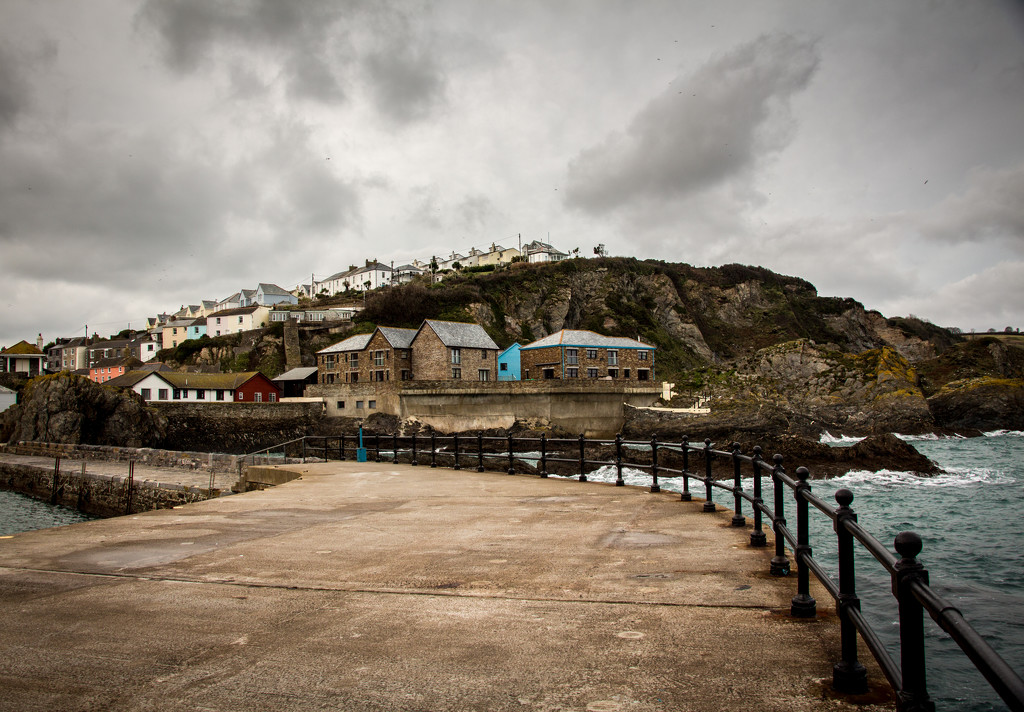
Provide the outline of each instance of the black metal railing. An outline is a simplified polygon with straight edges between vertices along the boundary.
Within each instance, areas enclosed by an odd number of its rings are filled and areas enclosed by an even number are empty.
[[[368,460],[440,467],[490,469],[511,473],[533,473],[545,478],[552,474],[576,478],[583,483],[596,468],[613,467],[615,487],[625,485],[624,468],[650,474],[650,492],[660,492],[662,479],[681,478],[680,500],[691,501],[690,480],[701,482],[704,488],[703,512],[717,512],[714,490],[726,491],[732,498],[732,527],[747,527],[744,502],[750,507],[753,519],[749,542],[752,547],[766,547],[765,519],[774,533],[774,554],[768,567],[771,575],[786,576],[792,571],[787,544],[796,564],[796,591],[789,609],[793,617],[814,618],[818,608],[809,588],[812,573],[834,600],[842,634],[839,657],[833,668],[833,689],[850,695],[868,691],[865,667],[858,661],[858,634],[896,693],[899,712],[923,712],[935,709],[926,688],[925,611],[953,640],[1012,711],[1024,712],[1024,681],[966,621],[960,611],[931,588],[927,571],[917,559],[923,545],[919,535],[903,531],[894,538],[895,555],[859,524],[852,508],[853,492],[842,488],[835,493],[836,508],[813,493],[807,468],[797,467],[794,479],[786,471],[779,453],[764,461],[760,446],[746,456],[734,442],[727,451],[716,450],[708,439],[695,446],[685,437],[678,442],[626,441],[618,434],[614,439],[526,437],[508,435],[439,435],[433,432],[428,435],[365,434],[362,441]],[[898,609],[899,661],[895,660],[861,610],[854,565],[855,541],[889,574]],[[249,456],[255,465],[258,458],[280,462],[282,458],[333,460],[354,459],[359,443],[357,435],[307,436]],[[810,510],[812,506],[830,520],[836,535],[837,575],[834,579],[813,554],[810,539]],[[786,491],[793,497],[796,516],[795,534],[786,517]],[[770,481],[773,491],[771,507],[763,501],[763,480]],[[748,473],[751,489],[743,488],[744,469]],[[691,468],[692,458],[700,463]]]

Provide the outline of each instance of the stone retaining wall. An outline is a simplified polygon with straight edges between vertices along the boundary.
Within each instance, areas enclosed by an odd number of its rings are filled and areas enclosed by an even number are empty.
[[[210,490],[156,482],[135,480],[130,491],[128,477],[85,474],[61,470],[57,478],[55,498],[53,468],[44,468],[28,465],[0,462],[0,487],[99,516],[108,517],[177,506],[219,496],[220,490]]]
[[[80,460],[124,462],[133,460],[141,464],[153,467],[169,467],[217,473],[238,473],[243,456],[220,453],[163,450],[148,448],[135,448],[108,446],[21,441],[3,446],[3,451],[20,455],[55,457]]]

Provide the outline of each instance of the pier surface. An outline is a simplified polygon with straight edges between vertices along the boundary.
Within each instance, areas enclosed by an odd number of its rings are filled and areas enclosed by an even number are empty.
[[[680,502],[677,494],[603,484],[379,463],[334,462],[299,466],[303,478],[272,489],[0,539],[0,710],[531,710],[596,712],[666,710],[858,710],[866,712],[893,708],[880,697],[845,698],[830,692],[831,668],[839,651],[838,626],[830,598],[818,589],[819,618],[801,621],[787,615],[796,582],[767,575],[771,549],[749,548],[749,528],[730,527],[731,512],[703,513],[700,501]],[[871,667],[873,688],[885,682]]]

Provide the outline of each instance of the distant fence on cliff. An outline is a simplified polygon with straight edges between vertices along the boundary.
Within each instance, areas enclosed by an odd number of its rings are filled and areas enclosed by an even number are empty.
[[[765,461],[758,446],[747,456],[736,442],[726,451],[714,449],[710,439],[695,445],[686,440],[669,442],[614,439],[526,437],[518,436],[407,435],[385,434],[302,437],[246,456],[248,465],[283,464],[290,461],[355,459],[358,453],[372,460],[426,466],[536,474],[570,476],[585,482],[596,467],[614,468],[616,486],[624,486],[623,470],[627,468],[650,474],[650,492],[661,491],[661,479],[682,478],[681,501],[692,501],[691,482],[703,491],[702,512],[718,511],[714,497],[716,489],[732,498],[732,527],[747,527],[744,502],[752,513],[751,547],[767,547],[766,523],[774,534],[774,552],[768,571],[778,577],[792,573],[787,544],[796,563],[796,592],[791,601],[790,614],[797,618],[815,618],[818,604],[810,594],[810,575],[814,575],[834,600],[841,627],[841,646],[833,670],[832,688],[848,695],[868,691],[866,670],[858,660],[858,637],[870,651],[896,695],[899,712],[924,712],[936,709],[926,688],[925,612],[947,633],[1012,711],[1024,712],[1024,681],[964,618],[959,610],[930,587],[928,572],[917,559],[922,549],[922,539],[912,531],[899,532],[894,541],[895,554],[859,524],[852,508],[853,492],[842,488],[835,493],[836,508],[814,494],[808,482],[810,471],[800,466],[791,477],[783,466],[782,454]],[[899,651],[897,662],[862,612],[853,560],[856,542],[888,573],[898,607]],[[810,507],[831,520],[836,536],[837,578],[833,577],[811,553]],[[795,532],[786,518],[787,493],[796,515]],[[771,484],[771,503],[763,498],[763,483]],[[751,482],[749,490],[743,486],[744,471]]]

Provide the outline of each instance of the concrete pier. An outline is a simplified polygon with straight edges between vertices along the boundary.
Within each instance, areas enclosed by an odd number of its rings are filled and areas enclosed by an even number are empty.
[[[337,462],[299,467],[301,478],[272,489],[0,539],[0,710],[589,710],[593,712],[668,710],[892,710],[883,678],[869,666],[874,693],[851,700],[830,692],[831,668],[839,651],[838,626],[828,594],[816,589],[820,617],[806,622],[787,616],[796,582],[767,575],[771,550],[748,547],[749,529],[730,527],[731,512],[703,513],[700,501],[682,502],[672,493],[565,480],[374,463]]]

